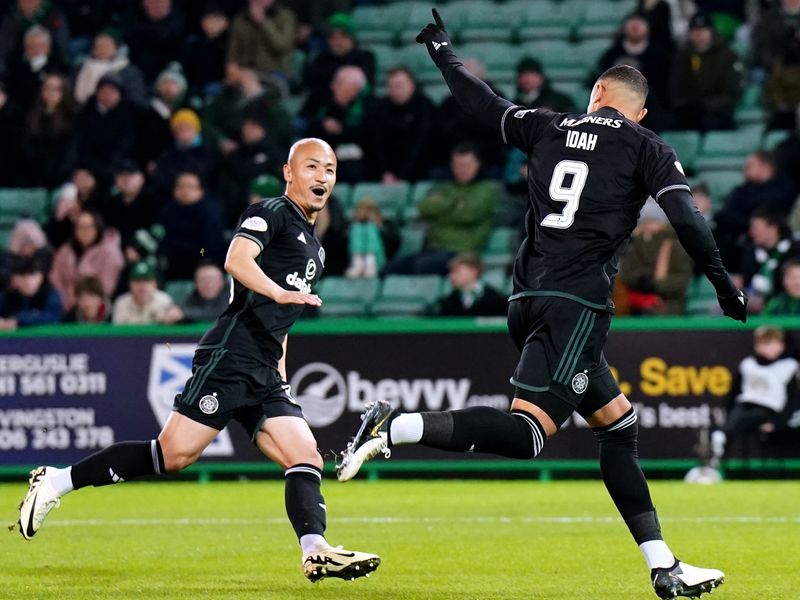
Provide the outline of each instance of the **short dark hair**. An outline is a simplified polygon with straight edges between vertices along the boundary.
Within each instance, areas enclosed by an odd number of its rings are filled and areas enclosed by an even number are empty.
[[[777,326],[767,325],[762,325],[754,330],[753,336],[756,343],[774,341],[785,342],[785,334],[783,330]]]
[[[599,77],[598,81],[609,80],[613,80],[621,83],[641,98],[643,104],[648,95],[649,91],[647,80],[643,74],[637,69],[628,65],[618,65],[608,69]]]
[[[481,161],[481,156],[478,148],[476,144],[472,142],[468,141],[464,141],[457,144],[452,150],[451,155],[456,155],[471,154],[475,156],[478,161]]]
[[[96,277],[92,276],[88,276],[80,279],[76,282],[74,290],[75,296],[77,297],[83,294],[88,294],[104,298],[105,295],[101,281]]]
[[[758,149],[750,154],[755,157],[760,161],[765,164],[775,167],[776,162],[774,153],[768,150]]]
[[[770,226],[783,230],[785,226],[785,220],[783,216],[767,209],[757,209],[751,213],[750,220],[759,219],[765,221]]]
[[[463,253],[456,256],[449,261],[448,265],[451,269],[456,266],[463,265],[477,271],[480,276],[483,273],[484,265],[481,259],[477,254],[471,253]]]

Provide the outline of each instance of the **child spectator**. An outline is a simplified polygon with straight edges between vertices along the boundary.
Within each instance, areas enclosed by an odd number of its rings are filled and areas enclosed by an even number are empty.
[[[138,262],[131,269],[130,276],[130,291],[118,297],[114,304],[111,321],[115,324],[148,324],[171,323],[181,319],[180,313],[173,301],[167,293],[158,289],[153,268],[147,262]]]
[[[78,280],[75,286],[74,292],[76,300],[73,308],[65,315],[64,322],[81,323],[102,323],[108,320],[110,313],[101,281],[97,277],[89,276]]]
[[[800,260],[796,259],[790,259],[783,265],[782,272],[782,278],[783,290],[769,299],[764,309],[763,314],[768,315],[800,315]]]
[[[375,200],[366,197],[357,205],[349,233],[349,241],[350,265],[344,275],[349,278],[375,278],[383,267],[386,258],[385,249],[380,230],[383,224],[383,218]]]
[[[46,279],[46,275],[39,261],[29,258],[18,258],[15,262],[12,272],[9,290],[0,296],[0,330],[14,330],[18,328],[33,325],[56,323],[60,321],[62,316],[61,300],[58,293]]]
[[[754,353],[742,360],[729,399],[729,412],[724,428],[713,432],[711,437],[712,453],[712,466],[716,467],[723,456],[728,439],[735,436],[743,436],[754,432],[769,433],[775,431],[779,424],[779,417],[786,405],[789,397],[796,389],[799,362],[787,353],[784,334],[780,328],[769,326],[761,326],[754,331]]]
[[[60,247],[55,254],[50,280],[61,296],[65,312],[71,310],[75,304],[75,285],[79,279],[88,276],[95,276],[101,281],[105,296],[110,297],[116,287],[120,273],[124,265],[124,258],[121,250],[119,233],[113,228],[105,227],[101,217],[94,212],[82,211],[76,219],[71,239]]]
[[[448,278],[453,287],[452,292],[438,300],[436,307],[436,313],[443,316],[499,316],[506,315],[508,311],[508,302],[506,297],[495,289],[480,279],[483,272],[483,263],[477,255],[471,254],[460,254],[450,261]]]

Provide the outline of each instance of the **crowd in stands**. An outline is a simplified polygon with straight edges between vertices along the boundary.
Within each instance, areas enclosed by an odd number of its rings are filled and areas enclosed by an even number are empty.
[[[407,310],[411,313],[484,316],[504,314],[512,259],[523,232],[527,200],[526,157],[468,119],[442,85],[440,76],[424,71],[425,53],[401,31],[386,41],[387,23],[370,32],[368,15],[391,14],[389,0],[131,0],[6,0],[0,22],[0,230],[4,249],[0,262],[0,329],[55,322],[172,323],[211,320],[227,305],[227,284],[221,267],[231,231],[248,203],[283,193],[282,168],[291,141],[307,135],[325,138],[337,151],[339,184],[316,225],[327,254],[326,277],[379,281],[353,314],[364,314],[396,278],[416,278],[430,294]],[[649,113],[643,123],[671,140],[691,140],[687,152],[711,157],[712,139],[755,132],[755,148],[722,147],[723,168],[707,169],[674,143],[694,187],[695,202],[713,229],[726,265],[750,295],[753,313],[800,314],[800,45],[800,0],[604,0],[625,8],[611,37],[584,38],[572,29],[555,41],[598,49],[576,73],[559,71],[551,53],[537,51],[537,35],[520,28],[507,36],[511,70],[493,69],[489,56],[469,53],[478,46],[468,30],[452,32],[467,67],[499,93],[522,106],[568,112],[584,110],[592,81],[606,68],[623,63],[638,67],[650,80]],[[707,311],[713,302],[692,310],[686,297],[703,293],[698,274],[653,200],[646,204],[622,266],[615,294],[619,314],[648,315]],[[441,7],[466,23],[454,0]],[[551,0],[553,5],[583,6],[579,0]],[[504,0],[496,6],[511,10],[515,0]],[[13,196],[15,209],[2,206]]]

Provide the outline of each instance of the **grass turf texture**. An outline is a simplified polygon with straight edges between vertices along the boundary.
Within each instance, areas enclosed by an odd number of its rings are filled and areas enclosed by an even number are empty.
[[[193,599],[205,597],[247,599],[384,599],[388,600],[615,599],[654,598],[643,560],[599,482],[357,481],[344,485],[329,481],[324,487],[329,513],[328,537],[332,543],[381,554],[384,563],[369,580],[307,582],[301,574],[299,548],[283,512],[283,482],[137,483],[79,491],[64,499],[32,542],[25,542],[16,530],[0,534],[0,598],[74,599],[103,598]],[[729,482],[710,487],[658,482],[651,485],[666,537],[679,556],[694,564],[720,568],[726,572],[726,584],[712,596],[720,600],[786,600],[798,597],[800,574],[800,482]],[[15,509],[27,486],[0,484],[0,518],[9,523],[17,518]]]

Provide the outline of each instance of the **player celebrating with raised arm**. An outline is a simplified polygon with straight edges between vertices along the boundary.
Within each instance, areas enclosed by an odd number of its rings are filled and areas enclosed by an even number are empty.
[[[313,227],[318,212],[325,207],[336,181],[337,158],[329,145],[320,139],[308,138],[294,143],[283,168],[286,185],[285,195],[256,202],[245,211],[228,250],[225,267],[234,280],[230,306],[202,338],[193,358],[192,374],[181,393],[176,397],[172,413],[157,440],[117,443],[65,469],[41,466],[32,472],[29,490],[20,507],[19,531],[28,540],[36,534],[48,513],[66,493],[91,485],[103,486],[149,475],[180,471],[194,462],[232,418],[242,424],[262,453],[285,468],[286,511],[302,547],[304,575],[313,582],[325,577],[352,579],[376,570],[381,560],[376,555],[333,548],[325,541],[326,509],[320,490],[323,462],[313,435],[286,383],[287,333],[307,305],[320,306],[322,301],[312,291],[323,270],[325,254]]]
[[[702,268],[715,287],[724,314],[745,322],[747,297],[731,283],[707,224],[694,206],[689,186],[674,151],[653,133],[637,124],[646,114],[647,82],[638,70],[627,66],[612,67],[595,82],[586,114],[562,114],[516,106],[494,94],[489,87],[468,72],[456,56],[439,14],[434,8],[434,23],[427,25],[416,38],[424,44],[462,108],[470,116],[498,132],[504,141],[528,153],[529,204],[526,235],[514,264],[514,292],[509,302],[508,327],[521,356],[511,381],[516,390],[510,413],[487,407],[473,407],[462,410],[399,414],[383,401],[369,406],[361,428],[344,453],[338,472],[339,480],[351,479],[363,463],[390,446],[416,443],[445,450],[486,452],[527,460],[539,454],[546,442],[575,410],[590,424],[599,442],[601,471],[605,485],[649,566],[655,592],[662,598],[699,595],[723,583],[722,571],[694,567],[676,559],[662,538],[659,522],[637,456],[637,415],[612,376],[602,352],[614,307],[610,296],[615,275],[644,201],[651,194],[664,210],[685,249]]]

